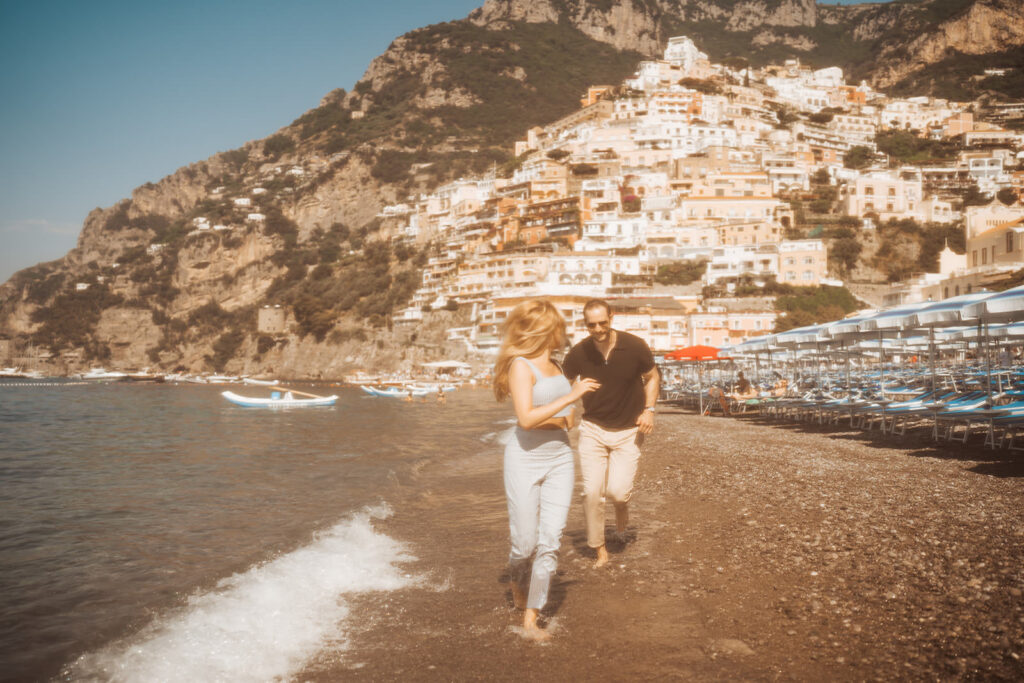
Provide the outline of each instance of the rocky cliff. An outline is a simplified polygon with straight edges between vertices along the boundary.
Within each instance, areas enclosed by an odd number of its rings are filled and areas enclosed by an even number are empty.
[[[414,331],[393,329],[388,313],[408,299],[427,255],[422,245],[397,250],[380,245],[391,227],[377,216],[382,206],[455,177],[497,169],[511,158],[512,143],[530,128],[574,111],[587,85],[622,82],[641,59],[659,55],[672,35],[689,35],[716,61],[737,57],[757,64],[792,56],[816,66],[841,65],[849,76],[915,93],[964,80],[953,67],[963,55],[997,55],[997,61],[1019,57],[1024,40],[1023,0],[937,0],[844,6],[817,5],[811,0],[489,0],[462,21],[428,26],[399,37],[369,67],[351,92],[333,90],[315,107],[269,137],[192,164],[155,183],[139,186],[129,198],[87,216],[77,246],[63,260],[20,271],[0,291],[0,332],[23,346],[49,350],[72,366],[98,362],[121,366],[285,372],[298,376],[338,373],[362,364],[402,362],[397,350]],[[284,331],[264,335],[255,328],[259,306],[281,304],[291,313]],[[451,352],[432,342],[435,354]]]

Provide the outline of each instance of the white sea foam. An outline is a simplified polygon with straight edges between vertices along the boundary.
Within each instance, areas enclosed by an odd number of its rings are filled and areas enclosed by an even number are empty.
[[[413,559],[401,544],[373,530],[370,520],[391,514],[386,505],[365,510],[317,535],[309,545],[225,579],[209,592],[193,595],[182,609],[160,616],[136,635],[81,657],[63,672],[64,680],[157,681],[264,681],[291,678],[319,651],[329,645],[342,649],[345,641],[345,623],[350,611],[344,597],[355,593],[392,590],[418,582],[397,565]]]

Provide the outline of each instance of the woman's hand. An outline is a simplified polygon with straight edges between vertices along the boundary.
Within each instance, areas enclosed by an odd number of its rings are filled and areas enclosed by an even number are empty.
[[[572,388],[570,394],[574,401],[586,394],[596,390],[601,386],[599,382],[591,378],[581,378]]]

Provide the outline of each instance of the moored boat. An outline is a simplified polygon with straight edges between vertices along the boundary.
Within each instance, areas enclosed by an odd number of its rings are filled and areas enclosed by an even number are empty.
[[[205,377],[205,381],[210,384],[239,383],[241,379],[237,376],[220,375],[216,374],[214,375],[209,375]]]
[[[315,397],[311,395],[307,398],[295,397],[291,391],[287,391],[283,394],[274,391],[270,397],[252,397],[239,395],[229,391],[223,391],[222,396],[233,404],[245,407],[302,407],[333,406],[338,397],[334,395],[321,397]]]
[[[242,381],[246,385],[269,386],[274,386],[278,385],[280,380],[276,379],[272,380],[265,380],[247,377],[244,377]]]
[[[125,379],[134,382],[141,382],[164,383],[166,378],[164,374],[150,373],[148,369],[140,372],[128,372]]]
[[[411,395],[415,398],[421,398],[426,396],[432,392],[424,389],[415,389],[396,387],[390,387],[383,389],[364,385],[360,387],[364,390],[363,391],[373,396],[379,397],[398,398],[407,398]]]
[[[116,371],[108,371],[101,367],[91,369],[87,372],[79,375],[79,379],[90,380],[119,380],[127,378],[127,373]]]

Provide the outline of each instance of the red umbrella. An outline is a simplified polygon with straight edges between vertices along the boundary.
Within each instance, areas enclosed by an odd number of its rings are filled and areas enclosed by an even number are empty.
[[[665,360],[720,360],[718,348],[702,345],[695,345],[689,347],[679,348],[664,355]]]

